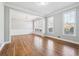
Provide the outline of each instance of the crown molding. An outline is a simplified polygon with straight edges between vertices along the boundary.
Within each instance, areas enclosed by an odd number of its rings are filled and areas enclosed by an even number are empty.
[[[38,16],[43,17],[51,17],[51,16],[64,11],[74,8],[78,6],[79,6],[79,2],[75,2],[74,4],[67,6],[61,9],[56,10],[45,15],[39,15],[39,13],[35,11],[27,9],[26,9],[12,5],[10,4],[4,3],[4,5],[12,9],[14,9],[27,13]]]
[[[74,4],[67,6],[61,9],[56,10],[53,12],[48,13],[50,14],[45,15],[46,17],[50,17],[58,13],[63,12],[67,10],[69,10],[75,8],[79,6],[79,3],[77,2],[74,3]]]
[[[11,9],[17,10],[25,13],[31,14],[37,16],[43,17],[42,16],[41,14],[41,16],[38,14],[40,13],[32,10],[26,9],[13,5],[6,3],[4,3],[4,6],[6,6]]]

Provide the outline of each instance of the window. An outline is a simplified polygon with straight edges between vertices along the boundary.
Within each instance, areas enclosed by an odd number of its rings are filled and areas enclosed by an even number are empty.
[[[53,17],[49,17],[47,20],[47,31],[51,33],[52,33],[54,29],[54,25],[53,20],[54,18]]]
[[[70,10],[72,11],[65,12],[64,15],[64,34],[71,35],[75,35],[75,31],[76,27],[75,29],[76,25],[76,20],[75,22],[76,18],[76,11],[74,10]]]
[[[34,28],[36,33],[44,33],[45,31],[45,20],[43,19],[39,19],[35,21],[34,22]]]

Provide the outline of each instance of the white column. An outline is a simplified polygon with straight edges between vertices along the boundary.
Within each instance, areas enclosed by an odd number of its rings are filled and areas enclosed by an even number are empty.
[[[2,2],[0,2],[0,48],[1,46],[4,41],[4,6]]]

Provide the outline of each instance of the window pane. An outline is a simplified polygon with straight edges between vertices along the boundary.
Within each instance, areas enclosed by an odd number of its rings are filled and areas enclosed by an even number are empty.
[[[49,17],[51,18],[48,18],[47,23],[48,32],[51,32],[52,34],[53,30],[53,26],[54,28],[53,23],[53,17]]]
[[[75,33],[75,11],[71,11],[64,14],[64,34],[69,34],[74,35]]]
[[[34,29],[36,33],[44,33],[45,31],[45,20],[43,19],[38,20],[34,21]]]

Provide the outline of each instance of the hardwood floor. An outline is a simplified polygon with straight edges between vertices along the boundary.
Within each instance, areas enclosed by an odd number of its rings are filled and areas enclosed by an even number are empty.
[[[12,42],[8,44],[6,44],[0,52],[0,55],[3,56],[75,56],[79,55],[78,52],[79,54],[79,50],[78,46],[75,46],[71,44],[66,43],[62,43],[61,41],[61,43],[54,40],[50,38],[41,37],[34,35],[19,35],[17,36],[13,36],[12,38]]]

